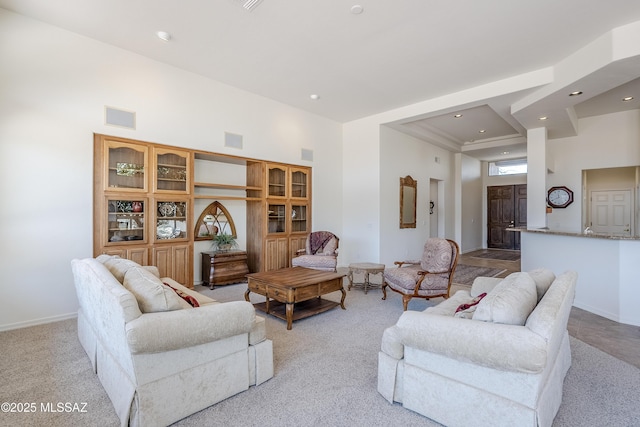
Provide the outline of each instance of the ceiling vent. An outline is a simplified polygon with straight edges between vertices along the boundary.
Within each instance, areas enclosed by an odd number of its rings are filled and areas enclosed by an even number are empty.
[[[233,0],[237,3],[241,5],[244,9],[248,11],[252,11],[254,9],[260,4],[262,0]]]

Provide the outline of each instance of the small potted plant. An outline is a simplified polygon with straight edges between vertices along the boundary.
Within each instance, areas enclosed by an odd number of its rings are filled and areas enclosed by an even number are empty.
[[[215,250],[222,251],[228,251],[238,246],[233,235],[220,233],[213,237],[213,246]]]

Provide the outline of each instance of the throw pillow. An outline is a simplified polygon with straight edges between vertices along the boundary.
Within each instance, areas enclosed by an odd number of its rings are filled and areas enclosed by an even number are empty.
[[[137,267],[141,267],[138,263],[124,258],[114,257],[104,262],[105,267],[109,270],[112,275],[121,283],[123,283],[125,275],[130,268]]]
[[[536,285],[534,281],[528,273],[520,272],[522,273],[513,273],[502,281],[480,301],[472,318],[475,320],[498,323],[517,325],[524,325],[528,317],[535,307],[537,303],[537,296]]]
[[[200,307],[199,303],[197,299],[181,290],[174,287],[165,282],[162,283],[166,286],[167,286],[171,289],[180,297],[187,302],[190,306],[195,307]]]
[[[152,273],[145,269],[138,266],[130,268],[125,275],[123,285],[127,289],[135,296],[142,313],[170,311],[180,309],[184,307],[182,299],[172,290],[164,285],[161,280]]]
[[[462,304],[458,306],[454,314],[454,317],[464,318],[471,319],[476,309],[478,303],[488,294],[482,293],[467,303]]]

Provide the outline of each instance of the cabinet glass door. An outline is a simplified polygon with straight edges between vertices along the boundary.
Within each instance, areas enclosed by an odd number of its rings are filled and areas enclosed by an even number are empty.
[[[291,198],[308,198],[308,172],[305,170],[299,170],[293,169],[291,172]]]
[[[286,206],[283,204],[268,204],[268,233],[286,233]]]
[[[308,228],[307,217],[307,205],[297,205],[293,204],[291,212],[291,232],[307,232]]]
[[[286,197],[286,169],[283,167],[273,166],[269,166],[268,171],[268,196],[273,197]]]
[[[106,164],[107,168],[106,190],[119,191],[146,191],[147,187],[146,171],[148,162],[148,150],[145,146],[114,141],[107,141],[105,147],[107,160]]]
[[[187,231],[188,205],[187,201],[160,200],[155,200],[156,228],[156,240],[163,241],[181,239],[186,239],[188,235]]]
[[[128,243],[140,243],[144,242],[146,237],[145,232],[146,223],[145,218],[147,203],[146,199],[119,199],[108,199],[106,204],[108,208],[107,217],[107,242],[119,244]]]
[[[189,154],[185,152],[154,149],[156,174],[154,183],[156,191],[187,192],[189,187],[188,182],[189,172],[188,163]]]

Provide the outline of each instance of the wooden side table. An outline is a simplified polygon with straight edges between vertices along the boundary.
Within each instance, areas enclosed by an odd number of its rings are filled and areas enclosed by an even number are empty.
[[[246,276],[249,272],[247,264],[247,252],[239,250],[231,250],[229,251],[218,251],[202,252],[202,277],[203,285],[207,285],[212,289],[216,286],[242,282],[246,281]]]
[[[366,294],[370,288],[380,288],[383,283],[377,284],[378,283],[371,284],[370,279],[370,274],[383,274],[385,268],[385,264],[369,263],[353,263],[349,265],[348,277],[349,281],[348,291],[353,287],[359,287],[363,288]],[[364,281],[361,283],[357,283],[353,282],[353,277],[354,273],[364,273]],[[383,276],[381,281],[384,281]]]

